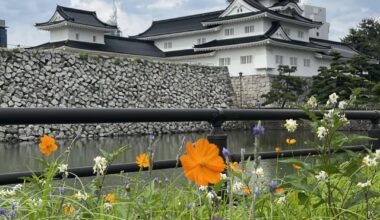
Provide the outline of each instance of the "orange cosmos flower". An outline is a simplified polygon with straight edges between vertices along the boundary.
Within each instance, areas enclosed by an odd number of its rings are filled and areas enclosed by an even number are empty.
[[[113,204],[116,202],[116,195],[114,193],[110,193],[106,195],[105,200],[105,201],[110,203]]]
[[[296,139],[286,139],[286,143],[290,145],[293,145],[297,143]]]
[[[136,157],[136,162],[140,168],[148,168],[150,166],[149,155],[147,153],[143,153]]]
[[[301,166],[297,164],[292,164],[292,167],[295,169],[301,169]]]
[[[278,193],[284,193],[285,192],[284,188],[277,188],[275,191]]]
[[[75,213],[75,208],[72,208],[74,207],[68,205],[64,205],[63,209],[64,215],[68,217],[72,217]]]
[[[52,152],[56,151],[58,147],[57,146],[54,138],[47,135],[45,135],[41,137],[40,140],[39,148],[41,153],[46,156],[49,156]]]
[[[277,152],[277,153],[281,152],[281,148],[279,147],[275,147],[275,152]]]
[[[237,167],[239,163],[237,162],[232,162],[231,164],[231,161],[229,165],[231,169],[238,173],[241,173],[243,171]]]
[[[243,187],[243,192],[247,195],[252,194],[252,190],[250,188],[246,187],[244,189]]]
[[[223,160],[219,155],[219,151],[218,147],[214,144],[209,143],[207,139],[202,138],[195,143],[195,147],[190,141],[186,145],[186,154],[181,156],[180,160],[186,176],[190,181],[195,181],[198,185],[202,186],[206,186],[209,184],[214,184],[218,183],[221,179],[221,173],[225,170],[226,166]]]

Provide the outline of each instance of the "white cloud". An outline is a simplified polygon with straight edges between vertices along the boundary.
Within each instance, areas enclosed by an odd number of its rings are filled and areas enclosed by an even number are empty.
[[[121,9],[123,8],[121,3],[117,2],[116,4],[118,16],[118,24],[120,29],[123,33],[124,36],[131,35],[135,35],[144,31],[150,26],[151,22],[146,19],[142,16],[130,14]],[[102,21],[107,22],[112,14],[113,12],[113,5],[112,1],[100,0],[70,0],[70,6],[76,8],[86,10],[96,11],[98,16]]]
[[[187,2],[189,1],[187,0],[155,0],[154,3],[147,5],[147,8],[150,9],[170,9],[178,7],[182,5]]]

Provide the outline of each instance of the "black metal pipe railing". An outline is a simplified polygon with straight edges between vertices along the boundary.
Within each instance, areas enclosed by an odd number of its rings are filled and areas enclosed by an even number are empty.
[[[321,154],[321,151],[318,149],[299,149],[301,150],[285,151],[277,152],[273,151],[269,152],[260,152],[259,155],[262,160],[281,158],[296,157],[309,156]],[[16,173],[4,174],[0,174],[0,185],[4,185],[13,184],[23,183],[25,177],[32,177],[33,174],[37,176],[41,176],[42,172],[18,172]],[[137,172],[141,170],[135,162],[130,164],[122,164],[112,165],[107,168],[107,175],[114,174]],[[68,170],[69,174],[67,178],[71,179],[77,177],[90,177],[94,175],[92,167],[82,167],[78,168],[73,168]],[[180,161],[174,160],[167,160],[163,161],[154,161],[152,168],[154,170],[170,169],[171,168],[181,167]],[[360,152],[370,150],[375,151],[377,148],[368,149],[365,145],[361,145],[359,146],[353,146],[345,147],[337,151],[336,153],[342,153],[347,151]],[[241,162],[241,154],[234,154],[230,156],[232,162]],[[249,159],[254,160],[254,154],[245,154],[245,160]],[[58,174],[54,179],[62,179],[62,175]]]
[[[269,110],[252,110],[230,109],[88,109],[66,108],[0,108],[0,125],[7,125],[30,124],[77,124],[100,123],[117,123],[140,122],[177,122],[206,121],[210,122],[217,121],[236,121],[259,120],[283,120],[291,118],[296,119],[304,119],[309,118],[307,114],[300,110],[281,110],[277,109]],[[374,121],[380,119],[380,111],[346,111],[346,117],[350,120],[367,120]],[[319,111],[315,111],[316,115],[320,115]]]
[[[299,119],[307,119],[308,115],[304,112],[299,110],[264,109],[256,110],[226,109],[81,109],[65,108],[61,109],[55,108],[0,108],[0,125],[39,124],[77,124],[100,123],[123,123],[146,122],[183,122],[206,121],[212,124],[213,128],[208,138],[210,142],[216,144],[221,151],[223,147],[227,147],[227,135],[224,134],[221,128],[222,124],[226,121],[272,120]],[[372,129],[368,131],[369,136],[378,139],[373,141],[368,145],[375,149],[380,148],[380,129],[379,125],[380,115],[380,111],[345,111],[346,117],[350,120],[367,120],[373,123]],[[22,177],[30,177],[33,172],[21,172],[21,173],[0,174],[0,185],[20,183],[23,182]],[[112,174],[123,172],[136,172],[140,168],[135,164],[121,164],[109,166],[107,173]],[[303,156],[321,153],[316,149],[302,149],[304,150],[286,151],[282,151],[283,157],[298,156]],[[82,177],[93,176],[93,172],[92,167],[70,168],[70,172],[76,175],[69,175],[70,179],[75,176]],[[154,162],[154,169],[162,169],[173,168],[178,165],[176,160],[168,160]],[[262,159],[270,159],[277,158],[279,154],[276,152],[262,152],[260,154]],[[363,146],[357,146],[355,147],[349,147],[344,149],[355,151],[362,151],[366,148]],[[232,161],[240,161],[240,155],[232,155]],[[321,117],[320,112],[315,111],[316,114]],[[246,158],[250,157],[254,156],[247,154]]]

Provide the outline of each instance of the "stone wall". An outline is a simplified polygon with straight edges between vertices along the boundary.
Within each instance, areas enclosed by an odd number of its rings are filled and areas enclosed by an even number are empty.
[[[0,108],[18,107],[103,108],[230,108],[234,106],[234,95],[227,69],[218,67],[195,66],[184,64],[161,63],[139,59],[96,56],[89,57],[85,54],[72,54],[68,53],[27,50],[0,50]],[[210,129],[208,123],[137,123],[131,124],[82,125],[10,126],[0,127],[0,140],[34,140],[43,134],[51,134],[59,138],[72,138],[78,131],[82,137],[93,137],[132,134],[165,133],[178,132],[201,131]]]
[[[265,98],[260,97],[270,91],[273,80],[276,76],[274,75],[246,75],[248,76],[236,77],[231,77],[232,86],[236,95],[236,100],[237,106],[244,108],[261,108],[263,103],[265,102]],[[312,78],[308,77],[300,77],[306,82],[303,87],[305,93],[299,97],[298,103],[288,103],[286,107],[290,107],[296,105],[294,104],[299,104],[306,100],[312,84]],[[270,105],[264,107],[267,107],[277,108],[281,105],[274,103]]]

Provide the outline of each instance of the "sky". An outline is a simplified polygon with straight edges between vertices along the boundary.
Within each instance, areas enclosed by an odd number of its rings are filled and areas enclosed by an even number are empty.
[[[11,48],[16,45],[27,46],[35,46],[49,41],[49,32],[37,30],[33,24],[48,21],[55,11],[56,5],[60,5],[88,10],[96,11],[99,18],[107,22],[113,11],[113,0],[0,0],[0,19],[5,19],[8,27],[8,43]],[[226,0],[116,0],[118,16],[118,24],[123,33],[123,36],[135,35],[144,31],[151,25],[152,20],[157,20],[223,9],[227,6]],[[357,26],[360,21],[364,18],[371,18],[380,19],[380,0],[301,0],[301,2],[327,8],[328,20],[331,24],[330,35],[330,40],[339,40],[347,34],[350,28]]]

